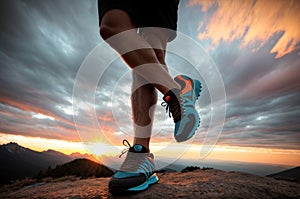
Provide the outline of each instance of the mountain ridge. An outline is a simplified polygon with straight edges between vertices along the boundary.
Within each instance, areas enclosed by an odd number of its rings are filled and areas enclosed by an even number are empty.
[[[289,169],[279,172],[272,174],[266,176],[268,177],[272,177],[276,179],[288,180],[298,182],[300,182],[300,166],[299,166],[297,167],[296,167]]]
[[[58,178],[68,176],[73,176],[82,178],[95,177],[108,177],[112,176],[114,172],[110,169],[104,165],[95,162],[84,158],[80,158],[82,159],[76,159],[61,165],[57,165],[55,168],[47,170],[47,171],[39,173],[38,177],[36,178],[40,180],[43,178],[47,177]]]
[[[37,151],[24,147],[20,145],[15,142],[11,142],[6,144],[0,145],[0,186],[6,184],[10,183],[13,181],[26,178],[27,177],[35,177],[39,173],[46,170],[50,167],[51,168],[71,161],[77,158],[81,158],[79,154],[76,154],[76,156],[69,156],[63,153],[50,149],[41,152]],[[84,155],[82,157],[86,158],[88,156]]]

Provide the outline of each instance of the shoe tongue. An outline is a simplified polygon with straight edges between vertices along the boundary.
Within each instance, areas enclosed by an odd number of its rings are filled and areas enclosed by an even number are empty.
[[[163,99],[169,106],[169,110],[171,113],[173,117],[175,123],[181,120],[181,109],[180,104],[178,100],[179,100],[177,96],[179,96],[180,90],[176,89],[175,89],[168,91],[163,98]]]
[[[168,103],[170,103],[172,101],[176,100],[177,96],[176,96],[180,91],[177,89],[174,89],[170,90],[164,95],[163,100]]]
[[[141,145],[137,144],[136,144],[130,148],[129,151],[129,152],[140,153],[148,153],[149,152],[147,148]]]

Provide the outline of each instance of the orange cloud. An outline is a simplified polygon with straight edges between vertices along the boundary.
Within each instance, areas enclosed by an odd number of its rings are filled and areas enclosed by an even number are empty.
[[[212,1],[202,0],[190,0],[189,6],[200,5],[203,12],[207,11],[214,6],[217,8],[207,22],[207,24],[202,22],[199,25],[199,30],[204,30],[198,36],[199,40],[210,39],[215,47],[222,40],[230,42],[240,38],[242,42],[241,48],[250,45],[260,48],[263,45],[276,33],[282,35],[270,51],[272,53],[277,53],[276,58],[281,57],[291,52],[300,48],[299,44],[300,40],[300,30],[299,26],[300,16],[300,2],[297,0],[280,0],[274,1],[256,0],[258,1],[248,0],[239,1],[233,0],[216,0]]]
[[[36,106],[27,102],[23,102],[17,101],[20,99],[13,99],[9,97],[3,96],[1,96],[0,99],[0,103],[2,103],[19,109],[25,111],[40,114],[50,117],[54,118],[54,119],[62,122],[71,126],[75,125],[74,124],[74,123],[56,115],[50,111]]]
[[[114,120],[113,116],[111,112],[106,112],[104,113],[99,116],[98,115],[98,120],[100,120],[102,122],[114,122]]]

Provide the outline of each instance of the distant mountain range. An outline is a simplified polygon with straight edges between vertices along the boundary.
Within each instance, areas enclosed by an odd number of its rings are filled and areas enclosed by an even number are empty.
[[[217,169],[225,171],[236,171],[249,173],[261,176],[264,176],[293,168],[296,166],[286,165],[281,165],[280,163],[276,164],[259,163],[253,162],[244,162],[229,160],[206,159],[200,159],[194,158],[196,159],[180,159],[176,160],[173,164],[182,165],[190,165],[202,167],[212,167],[215,169]],[[168,162],[168,159],[165,159],[166,162]]]
[[[79,158],[87,158],[93,160],[92,156],[86,154],[82,155],[78,153],[75,153],[68,156],[68,155],[52,150],[42,151],[44,152],[38,152],[21,146],[16,143],[11,142],[11,143],[0,145],[0,186],[11,182],[17,179],[22,179],[26,177],[35,177],[40,171],[44,171],[51,168],[55,167]]]
[[[300,182],[300,166],[297,167],[283,171],[276,173],[268,175],[266,176],[268,177],[272,177],[276,179],[279,179],[293,181]]]

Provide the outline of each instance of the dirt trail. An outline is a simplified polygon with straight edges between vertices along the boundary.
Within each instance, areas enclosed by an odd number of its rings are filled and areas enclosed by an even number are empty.
[[[300,198],[300,183],[271,179],[273,178],[262,177],[250,174],[238,172],[227,172],[211,169],[213,170],[197,170],[192,172],[182,173],[177,172],[171,173],[163,173],[159,174],[160,180],[158,184],[152,186],[146,191],[134,195],[118,196],[113,196],[108,193],[108,187],[107,185],[109,178],[96,178],[71,181],[53,182],[24,187],[18,190],[5,192],[0,193],[0,198],[43,198],[47,199],[60,198],[68,198],[72,199],[87,198],[157,198],[161,199],[166,198],[193,198],[197,199],[206,198],[242,198],[246,199],[261,198]]]

